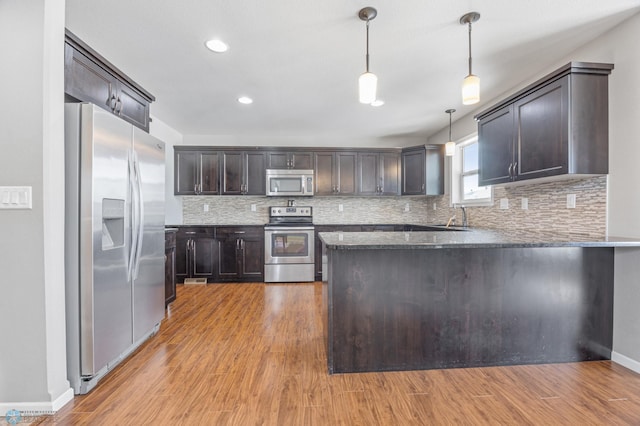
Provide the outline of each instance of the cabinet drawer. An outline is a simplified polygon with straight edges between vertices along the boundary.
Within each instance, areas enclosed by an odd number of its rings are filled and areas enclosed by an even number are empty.
[[[216,227],[216,238],[219,239],[232,238],[237,237],[241,238],[256,237],[263,237],[264,233],[264,226],[242,226],[240,227]]]
[[[180,227],[177,233],[177,238],[195,238],[204,237],[215,238],[216,234],[216,228],[212,226],[208,226],[204,227]]]

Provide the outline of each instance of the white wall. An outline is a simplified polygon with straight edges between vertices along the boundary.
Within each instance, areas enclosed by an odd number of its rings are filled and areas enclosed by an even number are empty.
[[[165,172],[165,224],[170,225],[178,225],[183,223],[182,204],[182,197],[175,196],[173,191],[174,173],[174,153],[173,146],[183,144],[183,136],[178,132],[153,115],[150,125],[150,134],[165,142],[165,163],[166,167]]]
[[[59,408],[74,396],[66,378],[66,362],[64,308],[64,176],[63,81],[64,0],[1,0],[0,5],[0,79],[3,83],[3,100],[0,105],[0,185],[32,186],[34,207],[30,210],[0,210],[0,252],[2,292],[0,299],[0,335],[2,339],[0,354],[0,416],[10,409],[37,411],[51,411]]]

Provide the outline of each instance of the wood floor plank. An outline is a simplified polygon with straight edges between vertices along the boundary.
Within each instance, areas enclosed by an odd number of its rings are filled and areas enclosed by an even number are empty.
[[[177,286],[177,299],[170,306],[159,332],[113,371],[88,395],[78,396],[54,416],[41,419],[41,424],[72,425],[275,425],[494,425],[563,425],[586,424],[629,425],[640,424],[640,375],[610,361],[463,369],[328,375],[324,338],[323,299],[325,290],[321,283],[297,284],[230,284]]]

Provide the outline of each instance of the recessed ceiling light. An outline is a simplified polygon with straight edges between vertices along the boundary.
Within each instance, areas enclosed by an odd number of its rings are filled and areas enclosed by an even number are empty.
[[[239,103],[246,104],[252,104],[254,100],[246,96],[242,96],[237,99]]]
[[[211,39],[213,40],[208,40],[205,44],[207,48],[214,52],[218,53],[222,53],[227,51],[229,47],[227,44],[222,41],[218,39]]]
[[[376,107],[378,107],[383,105],[386,103],[383,100],[377,99],[370,104],[370,105]]]

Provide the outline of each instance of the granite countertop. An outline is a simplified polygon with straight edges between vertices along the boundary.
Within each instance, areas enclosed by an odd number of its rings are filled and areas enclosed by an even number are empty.
[[[474,229],[469,229],[462,231],[425,231],[403,232],[321,232],[319,236],[329,249],[429,249],[452,248],[489,248],[512,247],[635,247],[640,246],[640,238],[610,237],[593,237],[568,233],[564,234],[554,233],[535,233],[523,231],[512,232]]]

